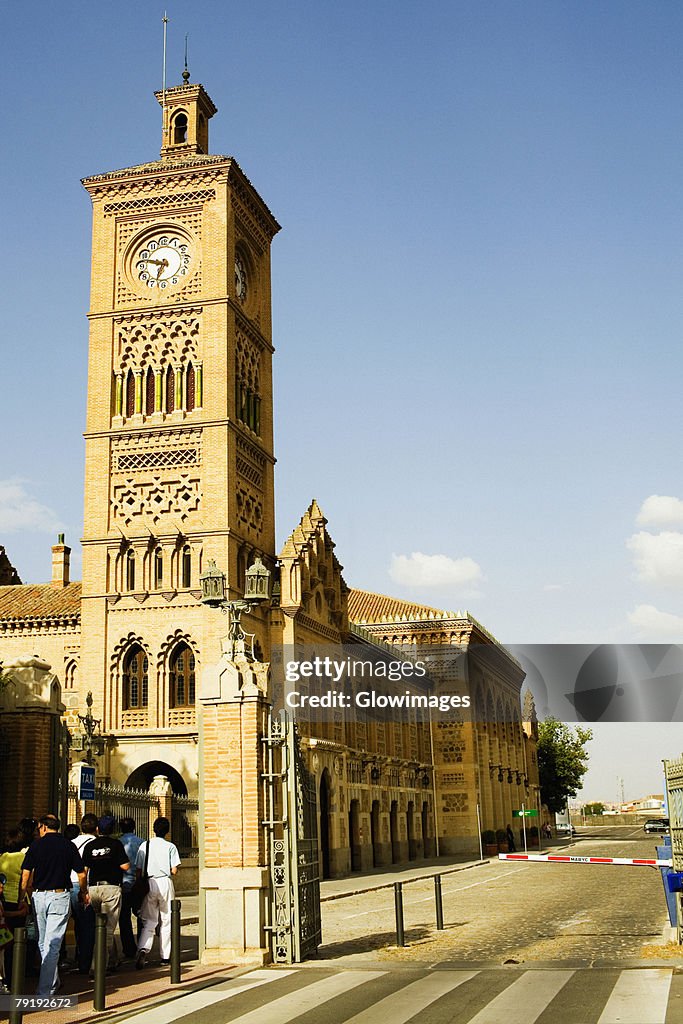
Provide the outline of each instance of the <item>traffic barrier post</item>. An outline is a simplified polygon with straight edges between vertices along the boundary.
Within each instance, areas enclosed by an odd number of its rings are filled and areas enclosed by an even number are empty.
[[[436,924],[437,930],[444,930],[443,915],[442,890],[441,885],[441,875],[435,875],[434,878],[436,912]]]
[[[93,1006],[96,1011],[102,1011],[106,1008],[105,985],[107,946],[106,926],[107,922],[106,915],[98,912],[95,916],[94,972],[94,987]]]
[[[171,969],[171,984],[179,984],[181,979],[181,901],[177,899],[171,900],[171,955],[170,959]]]
[[[23,994],[25,978],[26,946],[27,929],[22,926],[14,929],[13,957],[11,983],[11,994],[16,997]],[[14,1008],[9,1015],[9,1024],[22,1024],[23,1012]]]
[[[403,909],[402,886],[401,882],[394,883],[395,905],[396,926],[397,946],[401,947],[405,947],[404,928]]]

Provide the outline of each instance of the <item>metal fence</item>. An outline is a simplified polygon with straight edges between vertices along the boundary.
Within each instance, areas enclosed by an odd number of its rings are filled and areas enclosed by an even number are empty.
[[[199,857],[199,850],[198,831],[199,827],[199,805],[198,800],[173,794],[171,804],[171,838],[177,847],[181,858]]]
[[[100,817],[107,814],[114,816],[118,824],[122,818],[129,817],[135,821],[135,833],[145,839],[149,837],[151,829],[150,824],[160,813],[160,799],[143,790],[128,789],[120,786],[100,785],[95,787],[95,799],[88,802],[88,810]],[[68,820],[79,825],[84,809],[78,798],[78,791],[76,787],[68,786]]]

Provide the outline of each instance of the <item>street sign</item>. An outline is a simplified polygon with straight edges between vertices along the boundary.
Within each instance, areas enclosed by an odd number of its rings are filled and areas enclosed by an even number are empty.
[[[95,786],[96,772],[95,767],[87,765],[81,765],[78,789],[78,796],[79,800],[95,800]]]
[[[526,808],[519,810],[512,810],[512,817],[531,817],[538,816],[538,810],[534,808]]]

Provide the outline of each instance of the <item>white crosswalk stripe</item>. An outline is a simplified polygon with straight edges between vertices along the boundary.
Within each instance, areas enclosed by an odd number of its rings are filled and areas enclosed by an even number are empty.
[[[666,1014],[672,975],[671,969],[653,969],[632,970],[622,972],[599,1019],[598,1024],[663,1024]]]
[[[383,976],[384,971],[358,971],[348,970],[309,984],[304,988],[276,999],[261,1007],[248,1012],[237,1018],[235,1024],[285,1024],[308,1011],[373,979]]]
[[[344,1024],[376,1024],[380,1020],[391,1021],[391,1024],[403,1024],[435,1001],[476,976],[477,972],[457,971],[437,971],[393,993],[345,1021]]]
[[[135,1015],[135,1024],[168,1024],[186,1015],[198,1012],[207,1007],[276,981],[297,972],[293,969],[276,972],[267,970],[255,970],[246,975],[201,990]]]
[[[335,969],[328,966],[260,969],[219,983],[130,1016],[135,1024],[169,1024],[187,1016],[202,1021],[202,1011],[229,1001],[225,1014],[232,1024],[295,1024],[303,1015],[328,1003],[323,1017],[331,1024],[377,1024],[378,1020],[398,1024],[418,1024],[425,1012],[439,1020],[456,1019],[461,1024],[534,1024],[553,1002],[553,1011],[565,1008],[571,1018],[571,994],[579,987],[589,987],[598,974],[593,970],[533,969],[501,974],[500,970],[435,969],[417,968],[407,976],[405,970],[379,969]],[[623,969],[610,989],[612,974],[597,989],[599,994],[582,1024],[666,1024],[670,998],[677,1004],[682,990],[671,992],[673,968]],[[286,980],[288,990],[283,995],[278,983]],[[368,984],[382,978],[380,990]],[[491,995],[488,977],[496,979]],[[573,978],[568,994],[563,990]],[[428,1009],[441,1001],[439,1008]]]
[[[499,1024],[502,1020],[507,1024],[532,1024],[573,975],[574,971],[560,971],[527,971],[474,1016],[468,1024]]]

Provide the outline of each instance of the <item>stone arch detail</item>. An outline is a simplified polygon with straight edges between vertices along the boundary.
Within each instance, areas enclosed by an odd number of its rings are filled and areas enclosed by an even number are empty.
[[[161,646],[156,662],[158,684],[159,720],[163,727],[188,726],[194,727],[196,723],[196,710],[192,708],[171,708],[169,696],[169,665],[171,654],[179,643],[185,643],[190,649],[195,659],[195,673],[198,680],[200,675],[200,654],[199,645],[191,634],[187,631],[176,629],[173,634],[168,634]]]
[[[108,715],[113,729],[120,730],[132,727],[143,727],[149,725],[149,706],[143,709],[129,710],[123,710],[123,704],[122,681],[124,660],[127,652],[135,645],[139,645],[147,657],[150,670],[152,666],[152,660],[150,646],[141,635],[130,631],[126,637],[120,639],[114,647],[110,659],[110,688],[108,706]],[[150,677],[150,694],[153,690],[152,681]]]

